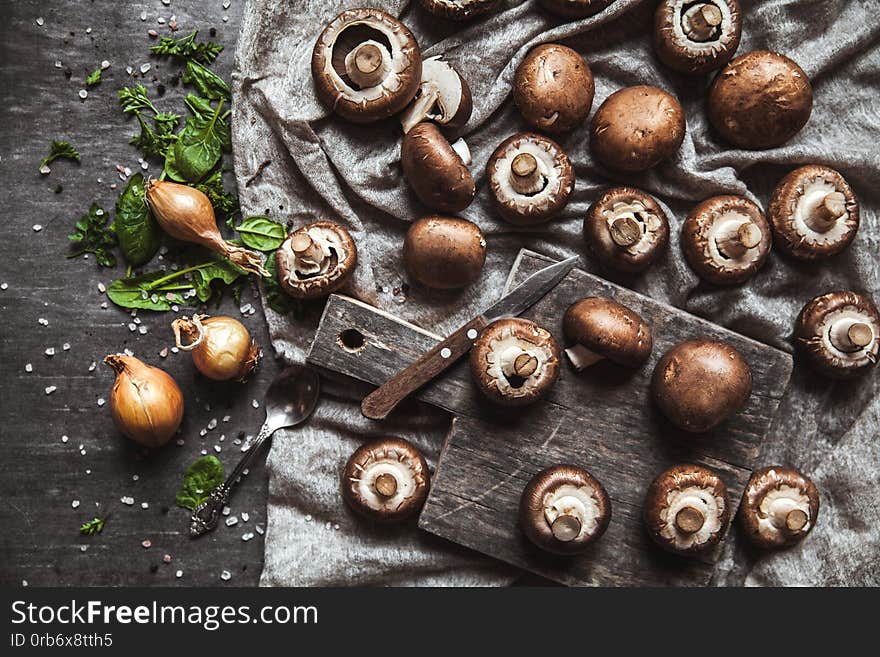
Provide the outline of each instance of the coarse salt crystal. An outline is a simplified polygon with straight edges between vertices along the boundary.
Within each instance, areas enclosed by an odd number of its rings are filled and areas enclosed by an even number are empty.
[[[207,430],[203,428],[199,431],[199,435],[202,437],[206,436],[207,432]]]
[[[65,351],[70,350],[71,346],[69,343],[65,343],[62,345],[62,349]]]
[[[4,290],[4,291],[8,289],[8,283],[4,282],[5,283],[0,284],[0,289]]]
[[[144,326],[142,326],[138,328],[138,330],[139,334],[143,335],[147,334],[148,330],[148,327]]]
[[[147,73],[151,68],[151,64],[149,63],[143,63],[139,68],[140,72],[143,74]]]
[[[163,556],[163,562],[167,564],[172,562],[172,557],[170,554],[166,554],[164,555]]]
[[[230,514],[231,510],[231,508],[227,506],[224,506],[222,510],[222,515],[227,516]]]
[[[79,98],[83,100],[87,98],[88,94],[87,90],[83,89],[80,89],[78,93]]]
[[[258,400],[254,399],[252,401],[252,405],[254,409],[259,408],[259,404]]]
[[[159,352],[160,357],[165,358],[167,357],[168,353],[168,348],[166,347]]]
[[[51,394],[57,390],[57,386],[49,386],[45,388],[45,392],[46,396]]]
[[[129,328],[130,332],[133,332],[137,330],[137,326],[133,323],[129,323],[128,326],[128,330]]]
[[[32,373],[33,371],[33,367],[31,363],[27,363],[25,366],[25,371],[28,373]]]
[[[90,372],[94,371],[96,368],[96,362],[93,361],[89,366],[88,369],[89,373]]]
[[[91,29],[93,28],[89,27],[86,30],[86,34],[91,34],[93,30]]]
[[[62,68],[62,64],[63,65],[61,60],[56,60],[54,63],[55,68]]]
[[[125,68],[127,74],[130,75],[133,73],[133,69],[131,66],[127,66],[126,69]],[[100,183],[100,178],[99,181]]]
[[[130,496],[122,496],[124,497],[120,498],[121,503],[125,504],[130,506],[134,504],[134,498]]]
[[[134,356],[134,353],[129,349],[127,348],[122,352],[129,356]]]
[[[101,293],[105,293],[106,291],[106,286],[101,282],[99,282],[98,287],[98,291]]]
[[[108,303],[106,302],[102,302],[101,306],[99,306],[103,309],[107,309],[108,307]]]
[[[207,430],[212,430],[216,428],[218,424],[218,422],[216,418],[212,418],[209,422],[207,426]]]
[[[82,552],[86,552],[88,548],[88,546],[86,545],[81,545],[80,547],[80,551]]]
[[[166,20],[164,17],[159,17],[158,19],[157,17],[157,22],[160,24],[165,24]]]
[[[216,453],[220,453],[221,452],[221,448],[219,445],[215,445],[214,448],[213,448]]]
[[[230,0],[224,0],[223,5],[222,3],[223,9],[229,9],[229,8],[231,4]]]
[[[85,456],[86,454],[86,450],[81,448],[80,451],[81,456]]]
[[[232,575],[231,574],[228,570],[223,570],[220,576],[220,580],[226,581],[230,580]]]
[[[206,449],[202,449],[201,451],[200,449],[200,454],[203,456],[207,455],[207,451]]]
[[[311,522],[313,518],[312,519],[312,515],[308,514],[307,516],[306,514],[305,521],[307,522]]]
[[[61,438],[62,443],[67,443],[69,439],[70,438],[66,435],[62,435]]]
[[[97,401],[97,405],[100,407],[104,405],[106,403],[104,398],[99,398]]]
[[[247,532],[242,535],[241,539],[246,542],[250,540],[254,537],[254,533],[250,532]]]
[[[46,175],[50,173],[51,171],[50,167],[48,165],[44,165],[40,167],[39,171],[42,175]]]
[[[184,439],[181,438],[176,440],[176,444],[179,446],[183,446],[185,443]]]
[[[144,509],[148,509],[149,507],[149,506],[148,502],[142,502],[141,504],[141,508]]]
[[[78,500],[73,500],[71,503],[72,508],[76,509],[77,508],[80,506],[80,501]]]
[[[263,535],[265,530],[264,529],[262,525],[256,525],[255,528],[256,533]]]
[[[139,480],[139,476],[138,474],[134,474],[133,476],[132,474],[132,481],[136,482]]]
[[[39,232],[42,230],[43,226],[39,224],[35,224],[32,228],[34,232]]]
[[[37,17],[35,23],[39,26],[43,26],[45,21],[43,17]]]
[[[240,515],[242,522],[248,522],[249,520],[249,514],[246,512],[242,512]]]
[[[51,347],[46,349],[44,353],[45,353],[46,356],[51,357],[55,355],[55,351],[54,347]]]
[[[108,60],[103,60],[100,65],[101,69],[105,70],[109,68],[111,64]]]
[[[142,540],[142,545],[145,549],[149,549],[150,548],[152,544],[150,540],[144,540],[143,542]]]
[[[235,516],[229,516],[225,521],[226,526],[233,526],[237,524],[239,519]]]
[[[183,574],[183,570],[177,570],[175,574],[175,577],[178,578],[182,578]]]

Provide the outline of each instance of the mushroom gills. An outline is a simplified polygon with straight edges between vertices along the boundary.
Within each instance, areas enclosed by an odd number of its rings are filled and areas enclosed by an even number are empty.
[[[834,348],[841,352],[849,354],[859,352],[872,345],[875,339],[874,332],[871,325],[858,313],[838,313],[829,322],[827,333],[827,339]]]
[[[718,216],[710,229],[711,244],[721,257],[728,260],[740,260],[745,259],[752,261],[751,257],[746,257],[762,242],[762,229],[746,215],[735,211],[729,211]],[[755,250],[755,258],[759,255]]]
[[[374,510],[387,509],[392,511],[396,509],[416,491],[417,483],[413,475],[411,466],[404,457],[392,450],[388,452],[365,466],[357,465],[357,476],[351,478],[357,485],[359,493],[368,506]]]
[[[720,27],[723,17],[721,9],[713,3],[696,2],[682,12],[681,24],[684,34],[691,40],[699,42],[705,42],[717,39],[721,33]]]
[[[369,24],[357,22],[340,31],[334,42],[330,65],[339,77],[355,91],[360,91],[380,86],[392,68],[392,45],[387,35]]]
[[[576,486],[565,484],[546,494],[543,503],[545,520],[551,528],[551,532],[556,539],[562,542],[570,542],[584,535],[592,535],[598,527],[601,514],[600,506],[593,489],[587,486]]]
[[[500,356],[500,364],[501,370],[511,387],[515,388],[519,388],[523,386],[528,378],[536,372],[540,364],[538,358],[527,350],[523,349],[521,344],[517,343],[516,345],[507,346]]]
[[[332,232],[323,230],[319,228],[312,228],[305,232],[294,235],[291,240],[291,248],[294,258],[294,265],[291,269],[299,281],[324,275],[337,267],[340,261],[340,246],[335,243],[335,236]]]
[[[805,186],[803,194],[798,198],[795,214],[796,222],[802,228],[801,232],[807,232],[811,231],[813,240],[821,242],[836,241],[847,230],[846,221],[848,214],[846,206],[846,197],[830,182],[822,180],[817,180]]]
[[[679,490],[673,489],[667,494],[666,507],[661,513],[661,518],[665,523],[661,531],[662,536],[673,543],[677,549],[684,550],[707,543],[712,535],[722,529],[720,520],[725,508],[725,500],[720,496],[716,496],[710,487],[688,486]]]
[[[505,335],[497,340],[492,344],[488,359],[489,366],[487,372],[496,382],[502,388],[506,387],[519,394],[524,394],[529,390],[536,386],[542,370],[542,363],[551,356],[549,349],[545,348],[514,335]]]
[[[810,501],[808,496],[802,493],[796,488],[782,484],[768,492],[761,501],[758,507],[758,526],[761,533],[771,533],[781,532],[790,536],[795,534],[808,532],[811,527],[810,516]]]
[[[435,56],[423,61],[422,74],[422,82],[415,98],[410,105],[402,114],[400,120],[405,134],[420,122],[427,120],[443,125],[455,119],[461,108],[465,93],[462,80],[457,72],[446,62],[442,60],[442,56]]]

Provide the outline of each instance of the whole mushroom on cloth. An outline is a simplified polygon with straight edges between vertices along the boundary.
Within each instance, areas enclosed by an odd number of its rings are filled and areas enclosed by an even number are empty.
[[[419,4],[428,12],[439,17],[459,21],[469,20],[490,12],[498,6],[501,0],[419,0]]]
[[[574,303],[566,310],[563,321],[563,328],[566,339],[573,343],[565,352],[573,366],[579,371],[601,360],[606,359],[626,367],[636,368],[643,364],[651,354],[653,342],[650,326],[636,312],[612,299],[600,297],[586,297]]]
[[[723,66],[731,59],[739,46],[742,28],[741,11],[737,0],[707,0],[694,2],[689,0],[661,0],[655,12],[654,31],[654,49],[661,62],[673,69],[686,74],[701,74]]]
[[[739,513],[740,523],[747,537],[754,546],[765,549],[786,547],[803,540],[816,524],[820,503],[818,490],[811,480],[796,470],[778,466],[757,469],[752,475],[744,491]]]
[[[332,222],[322,221],[303,226],[289,235],[276,252],[276,269],[280,285],[289,296],[299,299],[314,299],[329,295],[344,285],[353,275],[357,262],[357,252],[354,242],[346,229],[342,226]]]
[[[468,167],[471,161],[470,154],[464,141],[460,139],[453,144],[449,143],[435,124],[425,122],[417,125],[404,136],[401,148],[401,162],[405,178],[415,194],[424,205],[434,210],[452,213],[459,212],[469,206],[476,193],[475,183]]]
[[[415,97],[400,117],[403,130],[406,134],[421,121],[431,121],[445,129],[454,130],[463,127],[469,119],[473,109],[471,92],[466,82],[454,68],[439,55],[423,61],[422,68],[421,83]]]
[[[443,289],[453,289],[465,287],[478,280],[484,264],[486,253],[486,241],[482,232],[476,224],[460,218],[431,215],[422,218],[413,223],[408,231],[404,242],[403,257],[406,270],[416,281],[430,288]]]

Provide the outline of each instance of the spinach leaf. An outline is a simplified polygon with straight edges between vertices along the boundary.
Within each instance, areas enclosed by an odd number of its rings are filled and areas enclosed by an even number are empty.
[[[177,281],[179,272],[175,272],[170,275],[165,272],[157,271],[130,278],[124,278],[113,281],[107,289],[107,296],[115,304],[123,308],[162,311],[170,310],[173,304],[184,305],[184,299],[182,292],[186,292],[192,289],[191,285],[185,281]]]
[[[231,100],[231,90],[228,84],[214,72],[193,59],[188,59],[182,81],[193,85],[201,96],[213,100]]]
[[[216,165],[222,156],[223,140],[218,130],[218,122],[224,102],[220,101],[210,120],[198,115],[188,117],[184,128],[180,133],[171,153],[171,157],[166,159],[166,172],[174,179],[195,183],[203,179]]]
[[[94,254],[99,265],[106,267],[113,267],[116,263],[116,256],[110,251],[117,243],[117,237],[112,228],[107,226],[109,215],[97,204],[93,203],[88,213],[82,216],[75,224],[75,232],[69,235],[69,240],[78,244],[79,249],[66,257],[71,258],[88,253]]]
[[[209,264],[194,271],[192,277],[192,283],[197,297],[201,302],[205,302],[210,299],[213,293],[212,283],[217,280],[226,284],[230,284],[246,273],[228,260],[219,258],[214,262]]]
[[[278,249],[287,237],[287,232],[283,225],[264,216],[255,216],[245,219],[236,229],[245,245],[264,252],[274,251]]]
[[[262,279],[267,302],[270,308],[276,312],[283,315],[293,312],[296,319],[301,321],[305,316],[305,312],[300,302],[287,295],[279,283],[276,265],[276,255],[273,251],[268,257],[264,266],[265,269],[270,272],[270,276]]]
[[[175,498],[175,503],[182,508],[194,510],[207,500],[212,490],[223,482],[224,474],[222,463],[211,454],[200,458],[190,465],[183,477],[183,482]]]
[[[143,174],[137,173],[130,178],[128,184],[116,203],[116,217],[114,225],[122,252],[128,262],[135,267],[147,262],[154,256],[161,244],[161,230],[149,210],[144,200],[145,188]]]

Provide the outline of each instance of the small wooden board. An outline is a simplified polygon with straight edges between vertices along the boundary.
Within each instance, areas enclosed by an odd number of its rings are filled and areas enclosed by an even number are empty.
[[[522,409],[499,409],[483,398],[472,383],[465,358],[423,389],[418,397],[455,414],[419,524],[426,531],[565,584],[643,586],[708,584],[721,547],[693,559],[670,555],[655,547],[645,533],[641,518],[642,499],[650,482],[661,471],[678,462],[695,462],[716,470],[729,488],[733,515],[791,374],[792,362],[790,355],[576,269],[524,315],[551,331],[562,346],[561,320],[567,306],[583,296],[609,296],[632,308],[652,325],[655,348],[647,365],[633,372],[603,361],[579,375],[565,362],[558,382],[546,400]],[[648,387],[655,362],[673,345],[695,336],[727,340],[745,357],[753,373],[753,392],[745,410],[716,429],[703,435],[688,434],[673,427],[653,405]],[[606,534],[587,553],[573,557],[555,557],[535,549],[516,526],[520,491],[537,471],[558,463],[572,463],[587,469],[603,483],[612,501],[612,519]],[[436,343],[440,338],[355,300],[335,295],[328,302],[307,362],[378,385]],[[553,260],[532,252],[521,251],[507,285],[515,285]],[[352,328],[365,338],[361,349],[346,348],[339,336]]]

